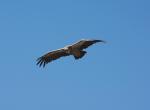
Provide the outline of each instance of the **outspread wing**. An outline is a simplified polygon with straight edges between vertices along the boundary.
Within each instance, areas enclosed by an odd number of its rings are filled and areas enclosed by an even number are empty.
[[[101,40],[82,40],[72,45],[73,48],[77,48],[83,50],[81,49],[85,49],[94,44],[98,42],[104,42],[105,44],[105,41]]]
[[[67,52],[63,49],[58,49],[60,50],[56,50],[48,53],[44,55],[37,59],[37,66],[38,64],[41,68],[42,64],[44,68],[46,64],[61,57],[65,56],[69,56],[71,54],[65,53]]]

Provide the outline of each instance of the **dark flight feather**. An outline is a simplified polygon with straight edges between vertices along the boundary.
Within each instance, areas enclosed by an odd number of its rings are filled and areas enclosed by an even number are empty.
[[[38,63],[37,61],[37,66],[38,64],[41,68],[42,64],[44,68],[46,64],[52,61],[64,56],[68,56],[69,54],[64,51],[66,50],[62,49],[58,49],[60,50],[53,51],[46,54],[37,59]]]
[[[102,42],[105,43],[105,41],[101,40],[82,40],[78,42],[71,46],[74,48],[79,48],[80,50],[85,49],[94,44],[98,42]]]

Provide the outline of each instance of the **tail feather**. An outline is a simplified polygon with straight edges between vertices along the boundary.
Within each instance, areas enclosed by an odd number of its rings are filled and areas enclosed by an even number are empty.
[[[79,52],[81,53],[80,56],[75,56],[74,54],[74,57],[76,60],[81,58],[88,52],[84,51]]]

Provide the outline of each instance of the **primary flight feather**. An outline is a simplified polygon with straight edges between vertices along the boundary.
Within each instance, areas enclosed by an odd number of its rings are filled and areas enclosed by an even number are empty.
[[[84,40],[81,40],[76,43],[65,47],[54,51],[49,52],[42,56],[37,59],[37,65],[45,67],[46,64],[52,61],[60,58],[61,57],[72,55],[73,55],[76,60],[82,58],[87,52],[83,50],[85,49],[92,45],[93,44],[98,43],[96,42],[101,42],[105,43],[105,41],[101,40],[88,40],[82,39]]]

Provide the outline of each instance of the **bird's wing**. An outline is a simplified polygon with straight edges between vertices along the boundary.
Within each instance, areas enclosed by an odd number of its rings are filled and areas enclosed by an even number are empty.
[[[94,44],[98,42],[106,42],[102,40],[80,40],[80,41],[72,45],[73,48],[77,48],[83,50],[81,49],[85,49]]]
[[[65,53],[67,52],[63,49],[59,49],[54,51],[53,51],[46,54],[42,56],[37,59],[37,66],[38,64],[41,68],[42,64],[44,68],[46,64],[61,57],[65,56],[69,56],[71,54]]]

